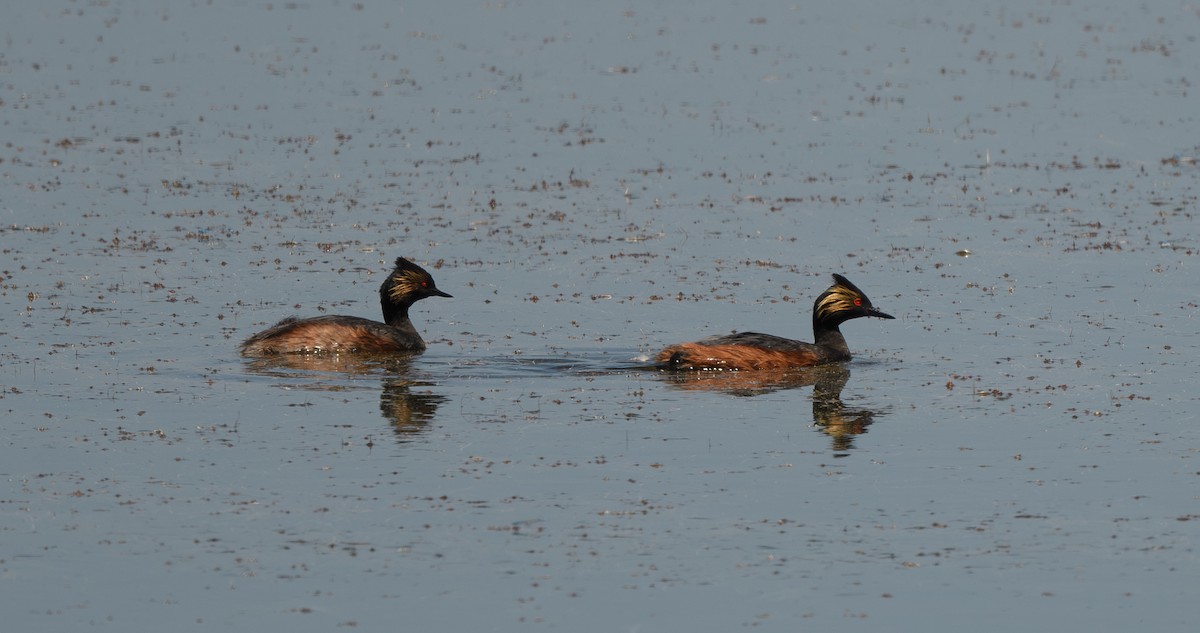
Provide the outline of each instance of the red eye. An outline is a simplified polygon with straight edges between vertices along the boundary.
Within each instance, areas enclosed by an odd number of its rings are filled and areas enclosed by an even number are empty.
[[[862,306],[862,302],[861,298],[855,298],[853,302],[856,307],[860,307]]]

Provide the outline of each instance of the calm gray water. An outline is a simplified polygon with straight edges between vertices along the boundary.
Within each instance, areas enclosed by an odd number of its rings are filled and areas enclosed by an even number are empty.
[[[561,631],[1194,630],[1200,565],[1200,430],[1197,426],[1197,97],[1200,9],[1181,3],[933,2],[892,7],[858,1],[826,7],[731,2],[634,4],[513,2],[427,8],[376,3],[139,3],[44,2],[0,8],[0,404],[6,437],[0,444],[0,605],[12,630],[556,630]],[[245,361],[235,354],[239,340],[289,314],[378,316],[377,287],[397,255],[419,260],[454,299],[427,299],[412,311],[431,348],[414,359]],[[669,375],[640,368],[663,345],[743,329],[809,339],[812,301],[836,271],[845,274],[897,321],[859,320],[842,327],[857,357],[847,366],[787,374]]]

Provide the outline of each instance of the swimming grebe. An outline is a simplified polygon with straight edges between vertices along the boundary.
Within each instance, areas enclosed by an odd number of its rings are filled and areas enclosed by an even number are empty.
[[[706,338],[695,342],[672,345],[660,352],[657,359],[662,368],[682,370],[748,370],[804,367],[849,360],[851,355],[845,339],[838,328],[840,324],[850,319],[867,316],[889,319],[895,318],[876,309],[864,293],[841,275],[833,274],[834,283],[815,300],[813,316],[814,344],[760,333],[748,332]]]
[[[429,297],[452,297],[437,289],[431,276],[425,269],[402,257],[396,259],[394,268],[379,288],[384,319],[383,323],[352,316],[330,315],[303,319],[288,317],[271,327],[248,338],[240,347],[240,353],[248,358],[290,353],[347,353],[380,354],[422,351],[427,347],[407,315],[410,306],[417,301]]]

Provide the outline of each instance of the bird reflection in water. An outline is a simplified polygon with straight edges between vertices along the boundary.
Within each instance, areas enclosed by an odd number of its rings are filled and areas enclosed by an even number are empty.
[[[285,354],[255,359],[246,363],[249,372],[259,375],[305,381],[301,384],[293,382],[284,385],[291,389],[333,392],[349,390],[346,379],[379,378],[382,384],[379,407],[383,417],[389,421],[400,442],[409,442],[417,439],[427,431],[439,407],[447,401],[447,397],[428,391],[436,384],[411,377],[411,355],[368,357],[352,355]],[[326,380],[309,372],[333,374],[334,380]]]
[[[840,396],[851,375],[849,370],[843,363],[813,367],[784,370],[665,372],[661,375],[673,387],[685,390],[714,391],[744,397],[809,386],[813,386],[812,403],[813,423],[832,439],[832,448],[836,457],[844,456],[854,448],[854,437],[865,433],[876,417],[886,412],[846,406]]]
[[[449,399],[444,396],[423,390],[434,383],[397,379],[384,380],[380,403],[380,409],[383,416],[389,420],[400,441],[404,442],[411,441],[428,430],[428,426],[434,418],[439,407]],[[413,392],[414,388],[422,389],[421,392]]]

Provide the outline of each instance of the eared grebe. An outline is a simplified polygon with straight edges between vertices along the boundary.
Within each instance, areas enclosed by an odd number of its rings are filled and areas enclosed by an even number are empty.
[[[834,283],[815,300],[813,318],[814,344],[760,333],[748,332],[706,338],[695,342],[672,345],[659,353],[658,360],[662,368],[684,370],[748,370],[805,367],[849,360],[851,355],[845,340],[839,329],[840,324],[850,319],[867,316],[890,319],[894,317],[875,309],[865,294],[841,275],[833,274]]]
[[[352,316],[329,315],[303,319],[292,317],[286,318],[271,327],[248,338],[239,348],[242,356],[257,357],[288,353],[347,353],[380,354],[423,351],[427,347],[407,315],[410,306],[417,301],[431,296],[452,297],[437,289],[431,275],[421,267],[402,257],[396,259],[394,268],[379,288],[384,319],[383,323]]]

